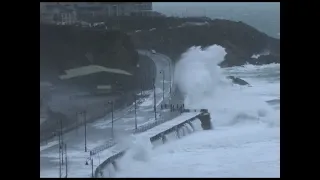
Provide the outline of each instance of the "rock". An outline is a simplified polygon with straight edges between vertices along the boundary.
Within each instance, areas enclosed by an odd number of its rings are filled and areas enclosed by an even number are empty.
[[[249,83],[242,79],[234,76],[227,76],[228,79],[231,79],[234,84],[242,85],[246,85],[251,86]]]

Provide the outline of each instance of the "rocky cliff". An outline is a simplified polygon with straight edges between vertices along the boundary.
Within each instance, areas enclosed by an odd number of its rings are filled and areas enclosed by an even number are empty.
[[[221,63],[221,67],[242,65],[247,63],[256,64],[280,63],[280,40],[271,37],[242,22],[237,22],[226,20],[191,20],[186,19],[180,21],[180,25],[177,26],[167,25],[160,20],[158,21],[165,25],[160,28],[154,28],[147,30],[137,31],[131,34],[134,43],[137,48],[146,49],[150,49],[150,48],[168,55],[174,59],[178,59],[181,53],[182,53],[192,46],[209,46],[215,44],[220,45],[226,48],[227,54],[224,61]],[[155,24],[157,20],[153,20],[153,24]]]

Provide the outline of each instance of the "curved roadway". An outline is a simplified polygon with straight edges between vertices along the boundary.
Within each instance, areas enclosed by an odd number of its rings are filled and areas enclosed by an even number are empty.
[[[170,90],[170,84],[172,76],[170,75],[172,70],[171,60],[167,56],[156,53],[154,54],[147,51],[138,50],[139,54],[147,56],[155,63],[157,71],[156,75],[155,84],[157,90],[156,93],[156,97],[158,108],[163,100],[162,87],[163,89],[163,75],[159,72],[164,70],[164,84],[165,100],[168,99]],[[89,151],[97,146],[105,144],[112,137],[111,124],[111,116],[109,113],[105,118],[91,123],[87,123],[87,141],[88,157],[89,155]],[[58,155],[58,141],[57,139],[44,146],[40,146],[40,177],[58,177],[59,172]],[[114,113],[114,133],[115,141],[118,137],[122,137],[130,134],[129,129],[133,129],[135,127],[134,110],[131,105],[131,107],[119,111]],[[72,157],[74,153],[84,153],[85,146],[84,135],[84,126],[83,126],[63,135],[63,142],[67,144],[68,147],[67,151],[71,153],[67,163],[72,165]],[[154,121],[153,100],[153,91],[147,101],[152,100],[152,103],[144,103],[139,106],[137,110],[137,116],[138,126],[149,121]],[[70,166],[68,171],[78,171]],[[162,118],[169,118],[166,114]],[[83,163],[86,162],[84,158]]]

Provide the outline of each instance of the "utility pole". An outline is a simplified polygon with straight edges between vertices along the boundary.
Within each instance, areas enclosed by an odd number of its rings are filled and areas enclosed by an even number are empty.
[[[85,152],[87,152],[87,129],[86,114],[86,110],[83,111],[84,121],[84,126],[85,130],[84,128],[85,142]]]
[[[66,173],[65,178],[67,178],[68,174],[68,167],[67,163],[68,165],[67,156],[67,144],[63,144],[65,145],[65,161],[66,169]]]
[[[170,91],[170,96],[171,94],[171,90],[172,78],[172,74],[171,63],[172,62],[168,61],[169,65],[169,69],[170,73],[169,71],[170,79],[170,83],[169,87]]]
[[[92,178],[94,178],[94,174],[93,165],[93,158],[91,158],[91,162],[92,174]]]
[[[164,85],[165,73],[163,69],[162,71],[159,72],[162,73],[163,77],[163,84],[162,82],[163,86],[163,94],[162,92],[163,96],[163,103],[165,98],[164,97]]]
[[[156,93],[155,89],[156,91],[155,84],[155,78],[153,78],[153,82],[154,96],[154,107],[155,121],[157,119],[156,114]]]
[[[141,81],[141,93],[140,93],[142,97],[143,93],[143,83]]]
[[[147,72],[144,73],[144,78],[145,90],[148,90],[147,83]]]
[[[58,150],[59,148],[59,178],[61,178],[61,175],[62,171],[61,173],[62,168],[61,165],[62,167],[61,160],[61,147],[60,149],[61,143],[61,136],[60,138],[61,134],[60,133],[58,134],[59,140],[59,145]]]
[[[76,127],[77,125],[76,130],[76,134],[78,135],[79,122],[77,121],[79,120],[78,115],[78,111],[76,111]]]
[[[59,147],[61,150],[61,154],[62,158],[61,156],[61,162],[63,166],[63,139],[62,124],[62,119],[60,119],[60,128],[61,142],[59,145]]]
[[[111,128],[111,132],[112,140],[114,137],[114,126],[113,128],[114,124],[113,125],[114,121],[114,113],[113,115],[114,111],[114,102],[113,101],[109,101],[108,104],[111,104],[112,107],[111,108],[112,122],[111,121],[112,127]]]
[[[114,103],[112,100],[112,139],[114,139]],[[92,161],[93,163],[93,160]]]
[[[134,94],[135,108],[135,130],[137,130],[137,119],[136,114],[137,116],[136,111],[137,108],[136,103],[136,94]]]
[[[104,116],[104,122],[106,119],[106,113],[107,115],[106,110],[106,105],[104,101],[103,106],[103,108],[104,112],[103,110]]]

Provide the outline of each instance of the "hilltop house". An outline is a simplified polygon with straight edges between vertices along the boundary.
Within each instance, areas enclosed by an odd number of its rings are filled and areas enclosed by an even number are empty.
[[[107,17],[114,16],[147,16],[158,15],[157,13],[153,13],[152,8],[152,2],[59,2],[61,3],[55,2],[56,3],[50,2],[45,3],[40,3],[40,8],[41,14],[42,19],[47,20],[53,19],[53,14],[59,14],[61,13],[66,15],[61,15],[62,20],[64,16],[64,18],[67,22],[72,21],[75,19],[76,15],[83,16],[92,16],[90,17],[101,16]]]
[[[76,11],[72,8],[58,4],[48,4],[44,5],[40,5],[40,22],[48,23],[63,24],[72,24],[76,23],[77,19],[77,15]]]

